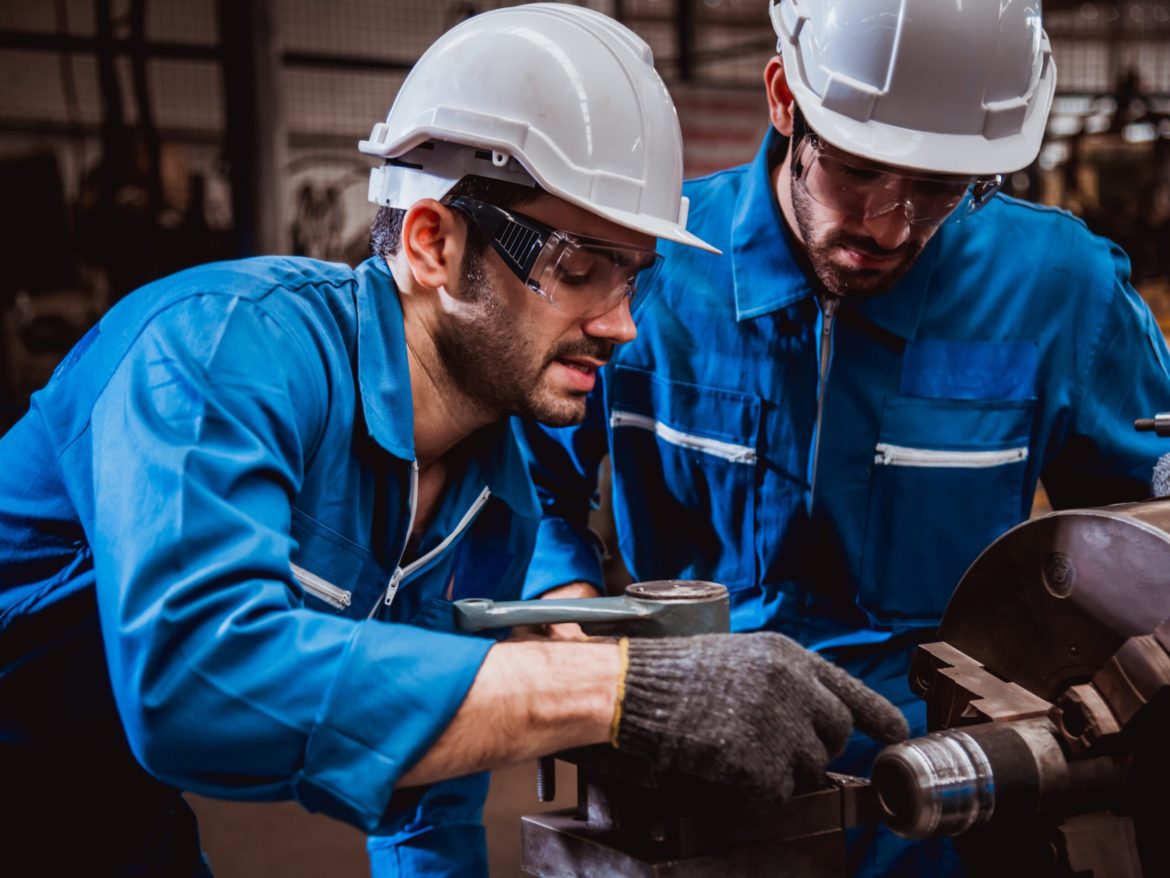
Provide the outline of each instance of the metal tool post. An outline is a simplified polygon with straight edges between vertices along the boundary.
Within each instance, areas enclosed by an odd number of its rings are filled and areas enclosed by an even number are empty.
[[[844,829],[878,819],[867,780],[840,775],[827,776],[823,788],[799,793],[783,805],[754,803],[737,792],[679,773],[654,771],[648,762],[617,751],[605,744],[558,753],[555,758],[577,766],[577,807],[522,817],[522,866],[526,873],[554,878],[585,876],[636,878],[706,878],[717,875],[721,878],[842,878],[845,874]],[[729,631],[729,605],[726,587],[715,583],[669,580],[631,584],[623,597],[498,603],[479,599],[454,602],[456,625],[463,632],[534,624],[577,623],[590,635],[673,636]],[[544,759],[539,781],[543,797],[556,785],[551,758]]]

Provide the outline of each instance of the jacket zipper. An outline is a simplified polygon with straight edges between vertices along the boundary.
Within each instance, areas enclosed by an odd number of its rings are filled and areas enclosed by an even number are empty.
[[[635,427],[652,432],[668,443],[698,451],[736,463],[747,464],[756,464],[757,455],[755,449],[745,446],[681,432],[649,416],[618,410],[611,413],[610,423],[612,427]]]
[[[810,513],[815,495],[824,404],[828,375],[831,364],[832,334],[834,319],[840,300],[838,296],[826,293],[821,301],[822,323],[820,342],[817,400],[817,408],[813,449],[813,456],[810,483],[809,507]]]
[[[387,606],[391,604],[400,582],[402,573],[401,560],[406,551],[414,526],[418,496],[419,470],[417,459],[411,461],[410,484],[408,498],[408,521],[402,546],[399,553],[399,562],[388,583],[384,600]],[[367,618],[373,618],[381,602],[375,602]]]
[[[404,579],[439,555],[468,527],[491,496],[490,488],[485,486],[451,533],[429,552],[403,567],[400,562],[389,580],[382,603],[388,607],[392,604],[398,590]],[[412,468],[411,499],[410,518],[406,541],[413,529],[417,499],[418,463],[413,461]],[[370,616],[378,609],[376,604]],[[403,553],[406,547],[404,542]]]
[[[295,564],[290,564],[291,570],[295,578],[304,590],[313,594],[320,599],[338,609],[345,609],[350,606],[352,599],[352,593],[333,584],[305,569]]]
[[[916,448],[880,443],[875,447],[875,457],[873,462],[877,465],[944,468],[985,468],[1006,465],[1026,460],[1028,456],[1028,447],[1022,447],[1000,450],[957,451]]]

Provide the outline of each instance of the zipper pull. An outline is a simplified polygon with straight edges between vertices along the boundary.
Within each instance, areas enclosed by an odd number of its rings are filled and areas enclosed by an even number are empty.
[[[403,577],[403,569],[399,566],[391,576],[386,591],[386,595],[384,599],[384,605],[388,607],[392,604],[397,592]]]

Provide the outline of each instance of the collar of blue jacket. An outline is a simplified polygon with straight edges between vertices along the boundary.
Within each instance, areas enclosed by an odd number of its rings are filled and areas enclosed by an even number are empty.
[[[770,313],[814,294],[814,289],[793,250],[796,242],[783,217],[772,187],[771,170],[782,159],[788,141],[771,127],[751,164],[736,202],[732,221],[723,226],[724,239],[711,242],[731,256],[737,319],[742,321]],[[939,253],[939,237],[937,233],[926,246],[913,267],[899,282],[897,296],[876,296],[859,303],[860,309],[879,326],[908,341],[916,337],[930,280]],[[774,281],[764,287],[757,282],[762,275]]]
[[[358,377],[363,414],[370,436],[384,449],[398,458],[409,461],[414,460],[413,433],[413,410],[402,307],[395,283],[383,258],[373,257],[358,267],[357,301],[358,315]],[[492,494],[502,500],[517,514],[530,518],[540,518],[540,508],[530,484],[527,468],[513,431],[510,418],[481,429],[476,438],[475,459]]]

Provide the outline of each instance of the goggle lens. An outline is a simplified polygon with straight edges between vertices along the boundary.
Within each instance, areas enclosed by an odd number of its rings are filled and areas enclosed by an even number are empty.
[[[821,143],[815,135],[810,134],[801,139],[793,166],[796,179],[812,198],[824,206],[850,217],[871,218],[901,208],[912,225],[933,225],[957,221],[981,208],[1000,187],[1003,177],[955,177],[892,171],[888,168],[837,151]]]
[[[580,237],[564,231],[554,231],[535,261],[528,279],[529,286],[546,297],[551,304],[566,312],[586,318],[606,313],[618,305],[623,298],[631,298],[635,290],[637,274],[655,261],[657,254],[653,251],[598,239]]]

